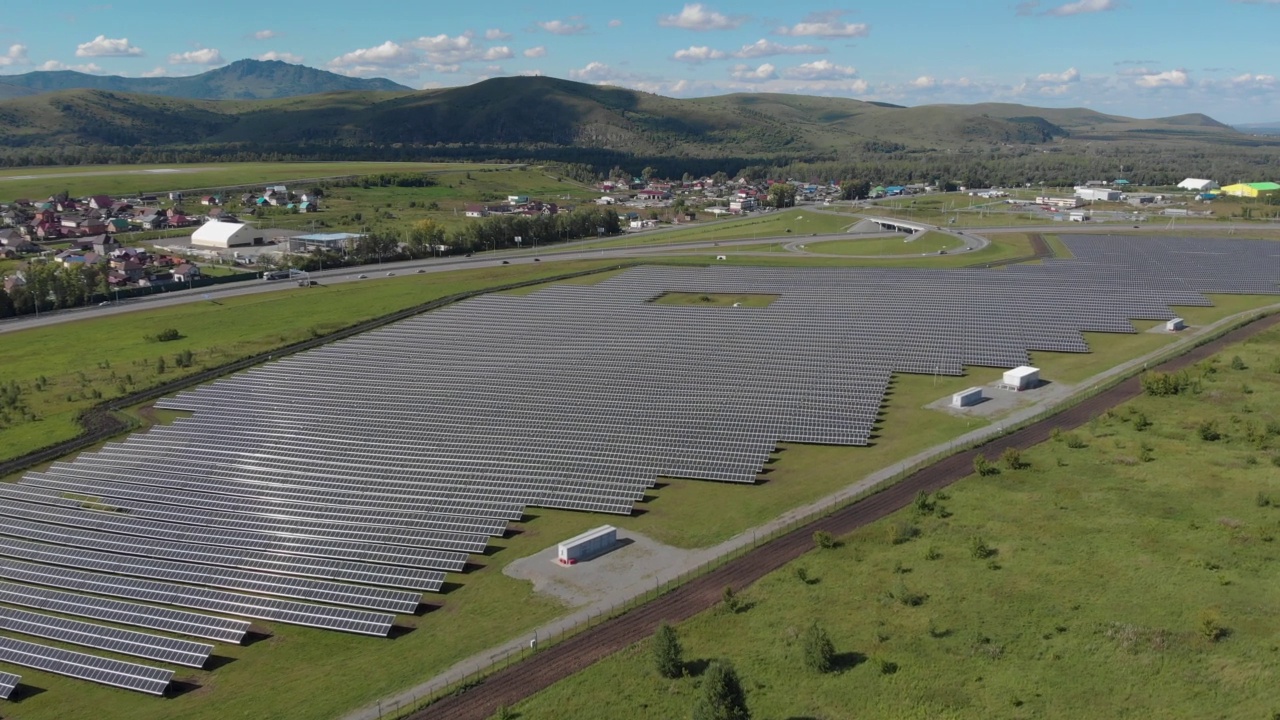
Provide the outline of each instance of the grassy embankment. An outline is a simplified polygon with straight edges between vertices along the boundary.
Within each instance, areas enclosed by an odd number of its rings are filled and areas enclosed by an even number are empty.
[[[930,510],[906,509],[849,536],[835,550],[815,550],[740,594],[746,612],[708,611],[677,628],[695,676],[669,682],[656,677],[645,641],[517,706],[523,718],[686,717],[698,692],[697,668],[713,657],[732,660],[743,677],[749,703],[756,717],[1050,718],[1119,717],[1145,718],[1270,717],[1280,710],[1280,687],[1275,682],[1280,586],[1274,582],[1275,536],[1280,533],[1280,412],[1280,381],[1275,358],[1280,351],[1280,331],[1273,331],[1222,353],[1198,395],[1141,398],[1021,455],[1026,467],[963,480],[929,501]],[[825,676],[805,671],[798,636],[815,620],[830,633],[837,653],[837,671]],[[1248,369],[1231,368],[1237,354]]]

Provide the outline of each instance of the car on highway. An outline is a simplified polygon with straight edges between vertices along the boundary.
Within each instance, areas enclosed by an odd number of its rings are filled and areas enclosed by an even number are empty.
[[[425,273],[425,269],[421,268],[420,268],[415,271],[417,275],[418,274],[422,274]]]
[[[357,279],[367,279],[368,276],[365,274],[361,274],[357,276]]]
[[[103,301],[97,304],[100,307],[107,306],[108,306],[112,303],[109,301]]]
[[[504,260],[500,262],[503,265],[508,265],[510,261]]]
[[[387,278],[395,275],[395,273],[391,271],[390,271],[386,273]]]

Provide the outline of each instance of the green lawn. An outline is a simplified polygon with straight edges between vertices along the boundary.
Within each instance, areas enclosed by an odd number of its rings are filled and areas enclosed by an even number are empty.
[[[751,239],[755,237],[778,237],[790,234],[797,239],[814,234],[822,235],[840,233],[858,221],[855,217],[817,212],[802,208],[744,218],[713,221],[678,230],[665,230],[629,235],[624,237],[577,245],[578,249],[640,246],[710,241]]]
[[[680,251],[650,258],[664,263],[705,265],[712,264],[785,266],[790,267],[925,267],[954,268],[1031,255],[1030,239],[1024,234],[1009,233],[989,236],[991,243],[981,250],[940,255],[924,255],[917,257],[866,258],[856,257],[825,257],[769,250],[767,244]],[[716,260],[717,255],[724,255],[727,260]],[[766,252],[768,256],[748,254]]]
[[[1280,347],[1280,330],[1226,351],[1200,395],[1138,399],[1074,433],[1086,447],[1051,441],[1022,454],[1029,467],[964,480],[931,499],[932,511],[903,510],[845,538],[836,550],[815,550],[739,594],[749,608],[743,612],[708,611],[676,628],[695,676],[672,681],[656,677],[646,641],[618,654],[515,707],[521,718],[687,717],[698,693],[697,667],[713,658],[729,658],[742,676],[754,718],[1256,718],[1280,713],[1280,687],[1273,674],[1279,660],[1275,536],[1280,530],[1280,478],[1272,464],[1280,455],[1280,375],[1271,370]],[[804,670],[799,635],[814,621],[828,631],[837,653],[838,671],[824,676]],[[1213,422],[1224,438],[1206,443],[1196,428]],[[1229,358],[1239,354],[1249,370],[1230,370]],[[977,557],[975,538],[991,551],[988,558]],[[1139,431],[1139,413],[1153,425]]]
[[[6,201],[18,198],[39,199],[66,190],[74,196],[101,194],[117,196],[191,189],[203,189],[256,183],[273,184],[298,180],[389,172],[433,172],[461,168],[477,169],[485,166],[460,163],[337,162],[273,162],[214,163],[159,165],[110,165],[26,168],[11,168],[0,171],[0,196]]]
[[[5,334],[0,345],[0,368],[23,388],[22,402],[38,420],[24,419],[19,411],[0,411],[0,458],[9,458],[76,435],[79,430],[74,421],[76,413],[102,399],[119,396],[157,382],[326,333],[354,323],[459,292],[611,265],[611,260],[545,264],[523,264],[428,275],[390,278],[368,283],[348,283],[303,289],[291,286],[276,292],[223,299],[85,320]],[[178,329],[185,337],[172,342],[157,342],[146,339],[165,328]],[[194,352],[195,366],[185,371],[174,366],[173,356],[185,350]],[[158,371],[158,359],[165,356],[167,368],[162,376]]]
[[[671,305],[705,307],[731,307],[760,308],[767,307],[781,296],[776,295],[762,294],[732,294],[718,293],[706,294],[686,292],[667,292],[652,301],[659,305]]]
[[[804,250],[811,253],[862,256],[895,255],[923,255],[963,247],[964,243],[953,236],[937,232],[927,232],[922,235],[899,238],[874,238],[862,240],[848,240],[818,241],[805,243]]]

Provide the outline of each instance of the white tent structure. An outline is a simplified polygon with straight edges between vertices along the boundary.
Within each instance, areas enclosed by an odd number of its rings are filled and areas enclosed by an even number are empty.
[[[192,235],[192,244],[197,246],[227,248],[248,245],[261,245],[265,241],[262,232],[247,224],[212,220],[199,227]]]
[[[1217,189],[1220,187],[1218,183],[1214,181],[1206,179],[1188,178],[1180,182],[1177,187],[1187,190],[1198,192],[1204,192],[1210,190]]]

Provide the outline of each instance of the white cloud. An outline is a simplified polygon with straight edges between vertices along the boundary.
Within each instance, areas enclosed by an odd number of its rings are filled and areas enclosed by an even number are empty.
[[[832,80],[852,78],[858,74],[854,67],[838,65],[827,60],[820,60],[802,64],[798,66],[786,69],[783,74],[787,78],[803,80]]]
[[[1277,87],[1277,77],[1267,74],[1261,74],[1243,73],[1225,81],[1226,85],[1234,89],[1257,90],[1274,91]],[[1277,4],[1280,4],[1280,0],[1275,0]]]
[[[507,59],[514,57],[514,53],[508,46],[496,46],[485,50],[481,55],[480,59],[490,62],[498,60]]]
[[[692,46],[688,48],[679,50],[674,53],[673,58],[678,61],[697,64],[720,59],[727,57],[725,52],[705,46]]]
[[[450,36],[446,34],[440,34],[435,36],[427,36],[421,37],[408,43],[413,47],[423,51],[430,62],[446,64],[466,60],[476,59],[480,50],[474,44],[469,35]]]
[[[108,38],[104,35],[99,35],[94,40],[78,45],[75,55],[79,57],[135,56],[143,56],[143,52],[140,48],[130,45],[127,38],[120,38],[116,39]]]
[[[619,19],[611,19],[608,23],[608,27],[613,28],[621,27],[623,25],[623,21]]]
[[[1116,74],[1126,77],[1134,77],[1154,74],[1154,71],[1146,67],[1126,67],[1118,70]]]
[[[182,53],[169,54],[168,59],[169,64],[219,65],[225,64],[219,50],[211,48],[206,48]]]
[[[8,49],[6,53],[0,56],[0,67],[16,65],[23,65],[28,64],[28,49],[26,45],[20,44],[13,44]]]
[[[791,26],[782,26],[775,29],[775,34],[790,36],[808,36],[832,38],[843,38],[864,37],[869,33],[869,26],[864,23],[852,23],[844,22],[842,18],[845,12],[836,10],[811,14],[802,21]]]
[[[511,39],[511,34],[497,28],[487,29],[484,35],[484,38],[489,41],[496,41]]]
[[[1048,83],[1067,83],[1078,82],[1080,78],[1080,73],[1076,68],[1072,67],[1065,71],[1058,73],[1042,73],[1037,76],[1037,81]]]
[[[460,72],[461,66],[457,64],[445,65],[441,64],[437,64],[432,67],[433,71],[437,73],[450,74]]]
[[[59,61],[51,60],[43,63],[35,68],[42,71],[65,71],[69,70],[91,74],[99,74],[104,72],[103,68],[93,63],[89,63],[80,65],[67,65]]]
[[[158,66],[141,74],[141,77],[148,78],[164,77],[168,74],[168,70],[162,66]]]
[[[279,33],[273,30],[267,29],[257,31],[252,34],[253,38],[261,41],[275,38],[279,36]]]
[[[304,61],[304,57],[287,52],[270,51],[261,55],[257,56],[257,60],[268,61],[274,60],[294,64],[302,64]]]
[[[1071,87],[1069,84],[1060,84],[1041,87],[1039,90],[1039,94],[1050,96],[1059,96],[1068,92]]]
[[[814,45],[786,45],[770,41],[766,39],[761,39],[753,43],[744,45],[737,51],[733,53],[734,57],[746,59],[791,54],[823,54],[827,53],[827,48]]]
[[[1184,70],[1179,69],[1144,75],[1140,76],[1134,83],[1139,86],[1146,88],[1175,87],[1187,87],[1190,82],[1189,76]]]
[[[547,32],[558,35],[571,35],[580,34],[588,30],[588,25],[581,23],[569,22],[558,20],[538,22],[537,26]]]
[[[329,67],[345,69],[354,72],[355,68],[380,67],[396,67],[411,64],[416,60],[415,54],[409,49],[391,41],[387,41],[378,46],[353,51],[340,56],[329,62]]]
[[[534,46],[536,47],[529,48],[523,51],[524,57],[531,58],[537,58],[544,57],[547,51],[545,46]]]
[[[615,69],[604,63],[594,61],[589,63],[581,69],[571,69],[568,76],[572,79],[587,82],[605,82],[618,78],[619,74]]]
[[[661,16],[658,22],[660,26],[678,28],[697,31],[724,30],[736,29],[747,19],[742,16],[728,16],[710,9],[699,3],[685,5],[679,14]]]
[[[919,89],[928,89],[933,88],[937,85],[937,81],[933,76],[923,75],[907,83],[912,87]]]
[[[764,63],[753,69],[748,65],[738,65],[734,66],[731,72],[731,77],[736,80],[744,82],[761,82],[777,78],[776,67],[768,63]]]
[[[1087,14],[1115,10],[1118,6],[1117,0],[1076,0],[1047,10],[1044,14],[1052,16],[1069,16],[1081,14]]]

